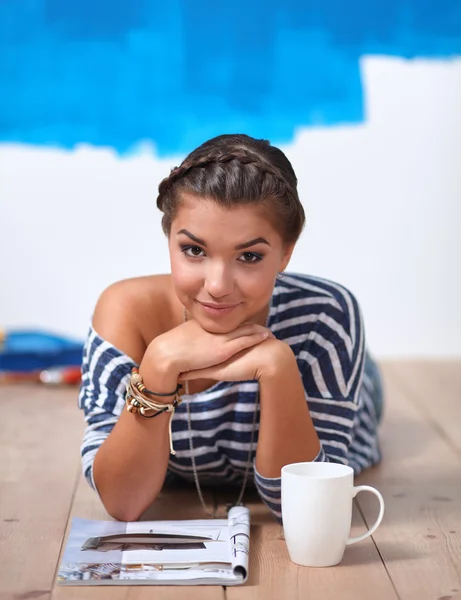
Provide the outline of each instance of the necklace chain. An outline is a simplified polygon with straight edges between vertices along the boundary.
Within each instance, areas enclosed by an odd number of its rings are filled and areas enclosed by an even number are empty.
[[[205,502],[200,484],[196,464],[192,436],[191,409],[190,410],[191,399],[188,399],[186,403],[187,411],[187,421],[189,441],[189,447],[191,455],[191,460],[194,480],[198,496],[205,511],[209,516],[214,517],[215,515],[214,510],[209,508]],[[242,505],[242,501],[246,487],[251,464],[254,437],[256,426],[256,418],[259,401],[259,388],[256,394],[255,404],[249,449],[245,469],[243,481],[239,496],[235,505],[237,506]],[[189,396],[189,382],[185,380],[185,393]],[[187,322],[187,312],[184,308],[184,321]]]

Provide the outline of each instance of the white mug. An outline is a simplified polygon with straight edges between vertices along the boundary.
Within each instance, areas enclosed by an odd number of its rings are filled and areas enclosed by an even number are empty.
[[[281,491],[283,527],[290,558],[294,563],[305,566],[319,567],[332,566],[341,562],[346,546],[362,540],[371,535],[381,523],[384,513],[384,500],[379,491],[369,486],[354,486],[353,481],[354,473],[351,467],[336,463],[306,462],[289,464],[282,468]],[[379,516],[373,526],[365,533],[357,537],[349,538],[352,516],[352,502],[357,493],[368,490],[378,497],[380,504]]]

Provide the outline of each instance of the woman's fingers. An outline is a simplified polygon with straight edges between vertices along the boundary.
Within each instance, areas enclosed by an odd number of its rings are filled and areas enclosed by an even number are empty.
[[[241,337],[251,336],[252,335],[269,331],[266,327],[258,324],[251,324],[249,323],[241,325],[234,330],[225,335],[232,340]]]
[[[181,383],[198,379],[202,379],[206,378],[212,370],[211,368],[201,369],[197,370],[189,371],[185,373],[181,373],[178,377],[178,382]]]
[[[239,337],[228,342],[220,350],[219,363],[223,362],[242,351],[252,347],[262,342],[270,337],[273,337],[272,333],[265,328],[264,331],[259,331],[250,335]]]

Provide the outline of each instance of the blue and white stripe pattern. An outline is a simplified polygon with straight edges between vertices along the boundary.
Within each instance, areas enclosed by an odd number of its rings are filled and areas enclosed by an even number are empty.
[[[282,280],[277,280],[271,302],[268,325],[276,337],[290,345],[297,359],[311,416],[321,443],[321,449],[315,461],[332,461],[350,465],[356,473],[379,462],[380,458],[377,430],[381,408],[382,390],[378,369],[365,350],[364,333],[360,310],[354,296],[342,286],[318,277],[287,273]],[[248,456],[258,385],[255,381],[241,382],[219,382],[203,392],[186,396],[174,415],[172,426],[175,455],[170,457],[168,478],[178,477],[193,481],[188,434],[186,402],[190,402],[194,454],[200,481],[209,484],[241,482]],[[135,364],[132,359],[103,339],[91,327],[84,351],[79,407],[84,410],[87,424],[82,446],[83,472],[94,488],[92,466],[97,450],[109,434],[124,408],[124,393],[131,369]],[[261,476],[253,466],[253,479],[262,499],[280,521],[280,478],[270,479]],[[253,459],[256,451],[259,423],[259,417],[253,445]]]

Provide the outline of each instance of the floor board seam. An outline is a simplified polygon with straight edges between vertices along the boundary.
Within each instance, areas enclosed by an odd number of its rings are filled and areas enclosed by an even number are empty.
[[[387,575],[395,592],[396,596],[398,600],[402,600],[400,595],[394,582],[388,569],[383,556],[373,535],[370,535],[371,539],[373,543],[380,558]],[[355,501],[356,506],[367,528],[369,528],[366,518],[363,512],[358,500]]]
[[[53,576],[53,579],[51,583],[51,591],[50,600],[52,599],[56,585],[56,581],[58,572],[60,565],[61,556],[66,539],[66,535],[68,528],[69,520],[72,512],[74,501],[81,476],[80,460],[79,459],[78,464],[77,472],[73,488],[68,510],[63,534],[60,546],[56,565]]]

